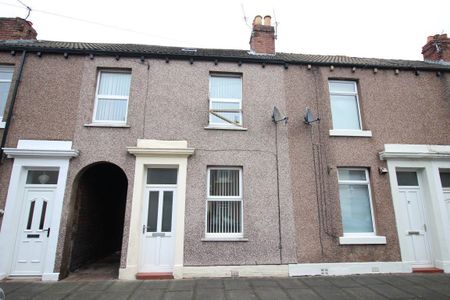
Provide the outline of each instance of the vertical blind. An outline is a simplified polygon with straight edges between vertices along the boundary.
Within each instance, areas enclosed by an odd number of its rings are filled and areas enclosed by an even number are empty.
[[[241,77],[214,76],[210,76],[210,98],[235,99],[242,99],[242,90]]]
[[[230,170],[214,169],[210,169],[210,196],[240,196],[239,175],[239,170]]]
[[[207,205],[207,225],[206,232],[212,234],[237,234],[242,232],[242,201],[240,189],[240,170],[236,169],[210,169],[209,192],[209,197]]]
[[[241,201],[208,201],[207,226],[207,233],[241,233]]]
[[[100,74],[99,85],[97,95],[96,121],[114,121],[125,122],[127,109],[131,78],[131,74],[127,73],[113,73],[101,72]]]

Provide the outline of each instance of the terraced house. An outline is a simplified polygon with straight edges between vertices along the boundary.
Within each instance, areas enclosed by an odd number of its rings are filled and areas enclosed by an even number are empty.
[[[39,41],[30,23],[20,19],[0,19],[1,38],[0,45],[0,107],[2,160],[0,167],[0,278],[19,276],[38,276],[45,280],[59,280],[82,267],[105,257],[118,257],[118,277],[124,279],[164,277],[329,275],[387,272],[410,272],[424,269],[450,271],[450,42],[445,34],[429,37],[423,49],[424,61],[412,61],[279,53],[275,51],[275,37],[270,17],[256,16],[248,50],[197,49],[143,45]]]

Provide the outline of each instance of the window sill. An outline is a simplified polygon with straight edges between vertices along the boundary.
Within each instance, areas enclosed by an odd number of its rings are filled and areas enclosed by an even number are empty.
[[[335,136],[354,137],[372,137],[372,132],[369,130],[357,130],[337,129],[332,129],[330,130],[329,131],[329,135],[331,136]]]
[[[339,244],[342,245],[361,245],[380,244],[386,244],[386,237],[384,236],[356,236],[352,237],[348,236],[346,237],[339,237]]]
[[[1,129],[5,128],[6,124],[6,122],[0,122],[0,129]]]
[[[221,126],[209,125],[205,127],[204,128],[204,129],[211,130],[224,130],[241,131],[247,131],[247,128],[240,127],[234,126]]]
[[[130,128],[130,125],[126,124],[116,123],[91,123],[89,124],[84,124],[84,127],[101,127],[118,128]]]
[[[201,241],[204,242],[248,242],[248,238],[202,238]]]

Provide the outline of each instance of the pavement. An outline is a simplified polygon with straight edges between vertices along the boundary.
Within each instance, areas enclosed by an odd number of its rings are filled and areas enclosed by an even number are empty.
[[[367,275],[328,277],[269,278],[242,278],[208,279],[161,280],[149,281],[121,281],[117,280],[75,281],[65,280],[58,282],[22,281],[12,280],[0,281],[0,286],[6,294],[6,300],[23,299],[77,299],[86,300],[93,299],[97,300],[106,299],[159,299],[163,300],[200,299],[225,300],[244,299],[270,300],[319,299],[435,299],[450,299],[450,274],[403,274],[401,275]]]

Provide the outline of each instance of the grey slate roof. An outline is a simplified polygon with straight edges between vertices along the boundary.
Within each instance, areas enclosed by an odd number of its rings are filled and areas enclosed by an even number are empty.
[[[252,54],[247,50],[212,49],[196,48],[195,51],[189,51],[189,48],[175,47],[129,44],[92,43],[32,40],[12,40],[8,41],[0,41],[0,51],[16,51],[27,50],[33,52],[67,53],[72,54],[86,54],[120,56],[125,57],[132,56],[157,57],[161,58],[178,59],[208,60],[253,62],[271,64],[300,64],[345,66],[350,67],[402,69],[448,71],[450,71],[450,64],[441,62],[431,62],[390,59],[362,58],[343,56],[317,55],[286,53],[277,53],[274,55],[259,55]]]

